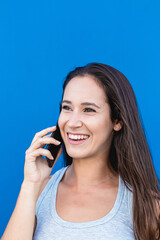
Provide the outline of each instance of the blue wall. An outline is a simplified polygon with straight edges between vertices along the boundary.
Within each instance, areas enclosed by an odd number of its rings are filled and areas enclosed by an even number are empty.
[[[35,133],[50,126],[55,125],[59,111],[59,103],[62,91],[62,83],[67,73],[75,67],[81,65],[94,61],[108,64],[122,71],[127,77],[131,83],[135,91],[146,131],[147,138],[153,155],[154,163],[158,176],[160,177],[159,159],[160,151],[159,145],[160,125],[159,97],[160,93],[159,72],[160,40],[160,4],[159,0],[150,1],[144,0],[111,0],[103,0],[98,1],[90,0],[72,1],[74,0],[63,1],[47,0],[46,1],[0,0],[0,7],[0,107],[1,112],[0,123],[0,150],[1,154],[0,177],[0,237],[4,230],[14,208],[23,178],[23,172],[25,153],[30,144]],[[53,170],[55,171],[64,165],[61,158],[58,163]]]

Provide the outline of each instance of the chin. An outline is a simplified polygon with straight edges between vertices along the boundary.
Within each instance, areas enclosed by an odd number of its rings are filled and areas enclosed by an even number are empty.
[[[66,149],[67,154],[72,158],[76,159],[77,158],[84,158],[89,157],[85,154],[81,154],[83,153],[78,151],[72,152],[74,151],[69,151]]]

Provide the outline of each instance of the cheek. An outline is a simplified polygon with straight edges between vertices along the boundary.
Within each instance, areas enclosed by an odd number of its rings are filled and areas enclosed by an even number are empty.
[[[60,131],[63,141],[64,141],[64,130],[65,120],[62,113],[60,113],[58,121],[58,124]]]
[[[98,128],[102,127],[100,128],[104,128],[103,129],[112,127],[112,125],[113,125],[111,120],[109,116],[106,114],[106,115],[95,117],[97,118],[92,119],[92,121],[96,127],[97,126]]]
[[[64,128],[65,123],[67,120],[66,116],[61,112],[59,116],[58,123],[60,129],[62,130],[63,126]]]
[[[58,121],[58,125],[60,129],[63,123],[62,114],[60,113]]]
[[[96,119],[94,123],[94,128],[98,137],[101,136],[103,138],[105,138],[111,134],[113,130],[113,124],[109,117],[107,115],[106,117],[99,119],[98,118],[96,122]]]

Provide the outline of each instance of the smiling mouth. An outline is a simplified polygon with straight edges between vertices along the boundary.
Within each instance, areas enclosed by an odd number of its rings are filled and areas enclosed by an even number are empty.
[[[85,140],[90,137],[88,136],[90,135],[76,134],[67,133],[68,137],[71,141],[80,141]]]

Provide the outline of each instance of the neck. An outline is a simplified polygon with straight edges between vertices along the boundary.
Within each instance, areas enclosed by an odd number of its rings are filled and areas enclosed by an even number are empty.
[[[100,161],[102,160],[95,161],[91,160],[89,161],[74,159],[71,165],[68,170],[68,174],[66,178],[66,180],[72,187],[79,188],[83,188],[84,186],[92,187],[90,186],[97,187],[102,187],[110,184],[110,183],[117,174],[116,173],[111,171],[107,165],[106,161]]]

